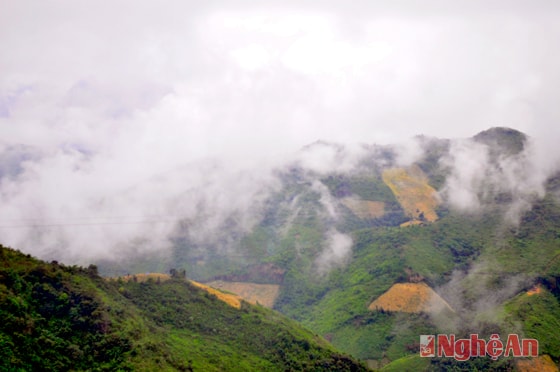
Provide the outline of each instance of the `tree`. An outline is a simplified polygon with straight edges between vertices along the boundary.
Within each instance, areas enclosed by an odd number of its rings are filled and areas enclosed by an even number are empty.
[[[180,269],[178,270],[174,268],[170,269],[170,274],[172,279],[186,279],[186,270],[184,269]]]

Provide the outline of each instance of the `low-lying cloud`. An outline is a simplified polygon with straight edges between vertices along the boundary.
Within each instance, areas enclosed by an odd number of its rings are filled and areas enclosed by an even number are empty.
[[[350,261],[351,256],[353,241],[349,235],[341,233],[335,229],[333,229],[328,232],[326,242],[326,246],[316,259],[317,270],[319,274],[325,274],[334,268],[343,266]]]
[[[277,182],[267,170],[227,168],[225,164],[208,160],[167,169],[146,178],[139,176],[140,171],[117,167],[121,159],[114,159],[116,163],[91,158],[79,153],[61,151],[35,162],[24,162],[21,172],[16,176],[4,177],[1,184],[3,207],[1,212],[3,242],[31,252],[42,257],[50,257],[73,262],[100,258],[123,257],[129,246],[134,245],[136,250],[163,250],[169,247],[179,223],[185,224],[187,236],[195,242],[210,242],[227,219],[234,218],[239,231],[246,231],[258,221],[259,207],[268,193],[275,189]],[[144,166],[150,166],[150,161],[145,161]]]
[[[534,136],[540,149],[547,138],[549,154],[557,154],[559,107],[554,99],[560,94],[560,54],[549,46],[559,43],[558,2],[544,1],[539,8],[505,1],[495,8],[476,1],[453,8],[435,0],[419,6],[413,2],[377,3],[359,1],[349,8],[336,2],[275,2],[257,5],[244,1],[217,1],[202,3],[171,1],[164,6],[145,1],[120,1],[109,4],[23,2],[7,0],[0,11],[0,39],[4,52],[0,56],[0,242],[40,256],[74,262],[121,255],[132,244],[146,250],[165,250],[178,222],[190,227],[189,239],[212,241],[212,232],[232,219],[243,230],[256,222],[267,190],[277,187],[273,169],[295,163],[320,174],[351,169],[368,143],[400,143],[417,134],[447,138],[463,138],[494,125],[512,126]],[[477,206],[478,166],[485,162],[475,157],[465,170],[453,172],[446,194],[452,204],[462,207]],[[502,165],[501,178],[513,177],[520,172],[527,175],[520,189],[504,187],[522,201],[539,192],[531,177],[532,161]],[[451,167],[461,168],[466,156],[458,144],[448,161]],[[397,161],[407,165],[419,154],[415,146],[407,146]],[[510,212],[513,220],[525,207],[522,202]],[[193,222],[203,215],[205,223]]]
[[[441,166],[448,169],[450,173],[440,194],[452,207],[462,212],[475,213],[482,211],[486,205],[493,205],[500,197],[505,198],[506,209],[504,213],[504,221],[508,224],[518,224],[523,214],[529,210],[537,199],[544,197],[545,191],[545,184],[552,173],[559,170],[558,165],[552,165],[551,159],[545,159],[535,140],[529,139],[525,142],[523,150],[516,154],[501,154],[494,160],[491,155],[492,146],[478,142],[473,139],[466,139],[452,141],[449,152],[441,161]]]
[[[439,329],[451,332],[473,333],[488,332],[487,327],[506,326],[509,332],[520,332],[522,328],[512,329],[517,325],[511,324],[504,324],[505,320],[503,316],[503,304],[524,289],[532,282],[533,278],[524,273],[504,275],[498,284],[493,274],[500,265],[496,262],[477,262],[466,271],[456,270],[452,273],[451,279],[445,284],[435,290],[447,301],[455,313],[435,312],[431,314],[433,321]]]

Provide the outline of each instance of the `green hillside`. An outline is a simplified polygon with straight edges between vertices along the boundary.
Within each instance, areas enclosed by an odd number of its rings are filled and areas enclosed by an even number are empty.
[[[162,370],[177,371],[272,371],[298,370],[319,371],[358,371],[366,369],[349,357],[339,353],[324,340],[274,311],[244,303],[239,310],[217,299],[212,295],[192,285],[177,273],[173,279],[166,281],[107,280],[100,277],[95,266],[84,268],[43,262],[14,250],[0,246],[0,355],[0,370],[7,371],[125,371],[129,370],[148,371]]]
[[[332,342],[335,347],[369,363],[371,367],[390,370],[493,369],[513,370],[520,368],[511,357],[493,361],[486,357],[464,362],[445,359],[418,360],[419,335],[454,332],[460,338],[476,332],[486,339],[493,333],[515,333],[539,339],[542,354],[557,364],[560,360],[560,334],[554,331],[560,324],[560,174],[553,175],[545,182],[543,191],[525,191],[532,175],[520,176],[531,163],[524,163],[529,139],[522,133],[506,128],[492,128],[462,142],[422,137],[417,138],[425,154],[407,168],[399,167],[396,150],[388,146],[370,146],[366,156],[350,170],[319,174],[296,165],[277,171],[281,187],[270,193],[259,223],[248,232],[241,233],[228,225],[216,234],[230,245],[223,251],[215,245],[194,244],[186,238],[176,241],[170,260],[147,257],[120,268],[114,264],[101,264],[104,273],[112,274],[126,270],[155,271],[176,264],[198,281],[225,280],[277,284],[281,288],[274,308]],[[440,312],[425,311],[414,313],[368,309],[370,304],[397,283],[419,283],[426,284],[447,302],[452,310]],[[485,162],[479,169],[476,188],[460,178],[454,187],[465,187],[480,204],[466,212],[446,201],[450,180],[462,171],[462,164],[452,166],[453,153],[471,145],[469,157],[478,156]],[[333,236],[342,236],[352,244],[350,248],[333,248]],[[526,293],[535,286],[541,289],[539,293],[527,298]],[[514,169],[513,173],[503,173],[506,166]]]

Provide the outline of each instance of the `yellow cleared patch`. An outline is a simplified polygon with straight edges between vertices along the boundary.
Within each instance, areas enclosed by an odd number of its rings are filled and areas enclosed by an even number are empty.
[[[515,362],[517,370],[521,372],[556,372],[560,371],[549,355],[542,355],[536,358],[518,359],[517,358]]]
[[[220,300],[235,308],[240,309],[241,307],[241,302],[242,298],[237,295],[225,293],[217,289],[211,287],[207,285],[197,282],[191,280],[190,283],[202,289],[215,296]]]
[[[437,220],[438,216],[435,210],[438,204],[436,196],[436,190],[428,184],[428,179],[420,167],[414,165],[407,168],[393,168],[385,170],[382,175],[383,181],[391,190],[407,216],[414,220],[433,222]]]
[[[212,282],[205,283],[214,288],[220,289],[237,294],[246,301],[253,304],[259,304],[268,308],[272,308],[279,294],[280,286],[275,284],[261,284],[245,282],[212,281]]]
[[[358,198],[352,197],[347,197],[342,199],[342,203],[354,213],[358,217],[362,219],[371,219],[378,218],[382,217],[385,213],[385,203],[377,201],[373,201],[363,200]]]
[[[418,313],[421,312],[439,312],[445,309],[453,311],[447,302],[443,299],[425,283],[396,283],[386,292],[374,301],[368,307],[369,310],[380,310],[396,312]]]

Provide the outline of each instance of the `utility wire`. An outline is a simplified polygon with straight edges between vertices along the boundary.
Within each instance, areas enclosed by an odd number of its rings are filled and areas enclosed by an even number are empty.
[[[193,218],[191,217],[176,215],[153,215],[151,216],[124,216],[102,217],[82,217],[72,218],[70,222],[52,222],[55,221],[64,221],[64,218],[42,219],[39,218],[35,219],[31,218],[27,219],[6,219],[0,220],[0,229],[37,228],[69,227],[92,226],[129,225],[169,223],[177,223]],[[319,212],[315,210],[305,210],[296,213],[296,218],[316,217]],[[543,202],[538,205],[558,205],[554,202]],[[387,213],[402,211],[399,209],[391,209],[384,210]],[[547,217],[556,218],[560,216],[559,214],[548,214]],[[110,221],[92,222],[86,222],[93,220],[102,220],[104,219]],[[134,219],[137,218],[140,220],[123,221],[123,219]]]
[[[9,225],[0,225],[0,229],[19,228],[42,228],[59,227],[74,226],[72,227],[81,226],[94,226],[117,225],[133,225],[138,224],[161,223],[175,223],[181,220],[146,220],[144,221],[127,221],[109,222],[73,223],[64,223],[42,224],[31,224]]]

